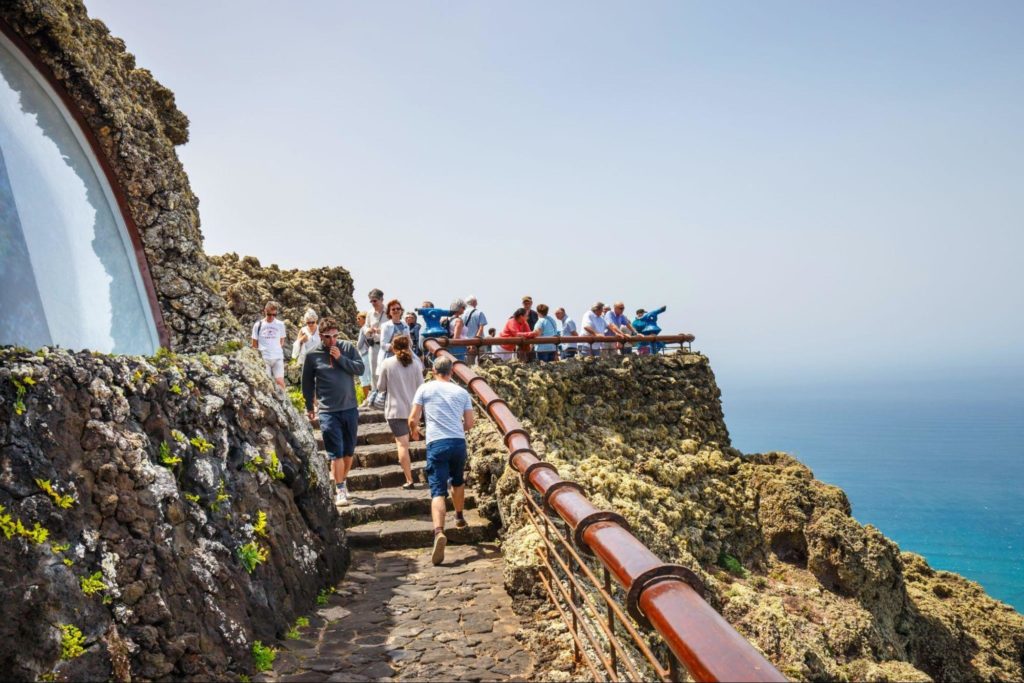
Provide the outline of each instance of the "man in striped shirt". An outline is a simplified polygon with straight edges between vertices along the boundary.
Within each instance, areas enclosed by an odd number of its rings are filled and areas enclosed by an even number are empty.
[[[475,424],[471,399],[467,391],[452,382],[453,363],[447,356],[433,361],[434,380],[419,386],[413,398],[412,411],[408,419],[410,434],[414,440],[419,440],[419,422],[421,416],[425,417],[426,427],[427,462],[425,469],[432,496],[431,510],[434,532],[432,563],[438,566],[443,560],[447,538],[444,533],[448,481],[451,480],[451,491],[457,527],[467,526],[463,515],[464,501],[464,471],[467,455],[465,434]]]

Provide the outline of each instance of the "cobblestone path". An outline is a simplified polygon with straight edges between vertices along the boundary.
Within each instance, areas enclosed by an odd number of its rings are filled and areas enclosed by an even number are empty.
[[[496,681],[529,679],[534,670],[535,659],[514,636],[521,627],[520,618],[513,612],[511,599],[503,589],[501,552],[493,543],[449,546],[444,566],[431,566],[429,548],[354,553],[352,566],[336,592],[312,618],[302,640],[287,640],[271,674],[259,676],[255,680],[282,681],[354,681],[375,680]]]

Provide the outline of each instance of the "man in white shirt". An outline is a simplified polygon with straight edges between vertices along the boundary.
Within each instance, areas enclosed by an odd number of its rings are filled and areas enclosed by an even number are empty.
[[[251,341],[252,347],[259,350],[265,362],[269,374],[281,389],[285,390],[284,373],[284,357],[283,348],[285,344],[287,332],[285,324],[277,319],[279,307],[275,301],[269,301],[264,308],[265,318],[257,322],[253,327]]]
[[[575,322],[568,316],[564,308],[561,307],[555,311],[558,336],[577,336],[578,332]],[[560,356],[563,360],[575,357],[577,353],[577,343],[565,343],[559,345],[560,351]]]
[[[589,335],[604,336],[607,331],[607,324],[603,317],[604,302],[597,301],[582,317],[583,335]],[[579,343],[579,354],[582,356],[600,356],[604,350],[605,344],[598,342],[593,344]]]
[[[363,329],[366,342],[369,349],[370,371],[371,389],[375,391],[376,387],[378,358],[380,352],[381,336],[381,328],[386,319],[382,290],[375,288],[369,292],[368,297],[372,307],[368,313],[366,323]],[[362,407],[370,407],[370,393],[363,402]]]
[[[447,538],[444,533],[446,510],[446,497],[449,479],[457,527],[465,527],[467,523],[463,515],[465,482],[464,472],[467,456],[466,432],[473,428],[474,414],[471,400],[467,391],[452,382],[453,362],[446,356],[433,361],[434,381],[424,383],[416,390],[408,423],[411,436],[416,441],[419,437],[419,420],[423,415],[426,426],[427,465],[425,469],[431,492],[431,511],[434,530],[432,561],[435,566],[443,561]]]
[[[487,325],[488,321],[484,313],[477,308],[478,303],[477,299],[474,295],[470,295],[465,298],[468,309],[462,316],[464,325],[462,332],[462,338],[467,339],[482,338]],[[476,364],[480,351],[480,347],[471,347],[467,347],[467,363],[471,365]]]

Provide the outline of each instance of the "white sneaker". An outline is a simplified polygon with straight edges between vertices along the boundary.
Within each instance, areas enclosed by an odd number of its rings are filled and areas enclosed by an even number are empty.
[[[442,532],[435,535],[433,545],[432,554],[431,556],[432,564],[436,566],[441,564],[444,560],[445,548],[447,539],[444,533]]]
[[[347,487],[338,488],[336,487],[335,501],[335,505],[339,507],[348,506],[350,503],[348,496]]]

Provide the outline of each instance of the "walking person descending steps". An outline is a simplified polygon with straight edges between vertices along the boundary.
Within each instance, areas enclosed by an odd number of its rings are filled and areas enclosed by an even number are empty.
[[[320,323],[320,334],[321,344],[307,353],[302,370],[302,390],[309,421],[314,421],[314,394],[319,404],[319,419],[325,447],[331,460],[331,469],[336,486],[335,503],[340,506],[349,505],[346,477],[352,466],[356,444],[359,418],[354,385],[354,380],[363,373],[364,363],[354,345],[346,340],[338,339],[338,324],[333,318],[325,317]]]
[[[427,462],[425,469],[431,494],[431,511],[434,537],[432,563],[438,566],[443,560],[447,539],[444,533],[448,481],[451,480],[451,494],[458,528],[466,526],[464,515],[465,486],[464,471],[467,455],[466,433],[474,426],[474,416],[471,400],[467,391],[452,382],[453,361],[443,356],[432,364],[435,381],[424,383],[414,394],[412,411],[408,419],[409,428],[413,439],[419,439],[419,421],[421,416],[425,416],[426,428]]]

